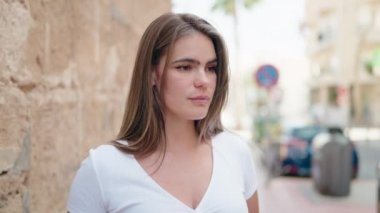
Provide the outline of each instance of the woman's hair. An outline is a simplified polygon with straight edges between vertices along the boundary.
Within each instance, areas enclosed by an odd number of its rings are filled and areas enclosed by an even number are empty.
[[[228,84],[228,64],[226,47],[222,38],[215,28],[205,20],[192,14],[181,14],[167,13],[154,20],[148,27],[144,33],[140,41],[133,71],[129,94],[127,101],[121,128],[116,140],[124,140],[129,141],[127,145],[114,141],[113,145],[128,153],[140,156],[148,155],[160,148],[166,149],[164,112],[162,100],[164,90],[158,89],[153,84],[153,77],[152,72],[159,63],[162,56],[168,55],[167,60],[175,42],[180,38],[195,32],[199,32],[206,36],[212,41],[215,51],[217,59],[217,80],[214,95],[207,114],[203,119],[194,121],[195,128],[198,134],[200,139],[209,139],[223,130],[220,118],[222,108],[227,98]],[[165,81],[165,70],[164,68],[163,81]]]

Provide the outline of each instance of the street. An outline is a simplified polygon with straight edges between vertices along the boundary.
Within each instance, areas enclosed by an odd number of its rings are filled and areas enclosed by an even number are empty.
[[[358,178],[351,182],[350,193],[347,197],[335,197],[322,195],[318,193],[314,187],[312,178],[288,177],[272,177],[268,178],[266,170],[259,170],[260,178],[261,182],[259,190],[261,212],[266,213],[274,213],[278,212],[287,213],[301,212],[316,213],[333,213],[337,212],[354,213],[358,212],[363,213],[372,213],[376,212],[377,204],[377,197],[378,183],[376,175],[376,165],[380,158],[380,142],[355,142],[359,154],[360,164]],[[258,151],[256,150],[254,154],[257,160]]]
[[[287,213],[307,212],[308,213],[334,213],[338,212],[353,213],[374,213],[376,209],[376,193],[377,185],[376,181],[372,179],[366,180],[362,179],[354,180],[351,185],[350,195],[346,197],[333,197],[321,195],[314,189],[311,178],[278,177],[271,180],[267,186],[264,185],[259,191],[260,195],[261,212],[266,213],[274,213],[278,212]]]

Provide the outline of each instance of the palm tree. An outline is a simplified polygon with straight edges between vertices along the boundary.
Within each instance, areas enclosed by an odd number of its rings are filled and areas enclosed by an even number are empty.
[[[238,4],[241,3],[243,4],[244,8],[249,9],[261,0],[215,0],[215,1],[212,7],[213,11],[217,10],[221,10],[227,15],[232,16],[233,20],[234,36],[236,52],[235,62],[235,66],[236,72],[240,72],[239,67],[239,50],[240,48],[238,34]],[[233,86],[235,86],[235,88],[232,88],[233,96],[236,100],[234,101],[237,109],[235,110],[236,120],[236,129],[242,129],[242,120],[241,122],[242,117],[241,112],[243,107],[241,95],[239,92],[240,90],[236,88],[242,85],[241,80],[241,75],[236,75],[235,78],[231,78],[234,82]]]
[[[238,15],[237,4],[241,1],[237,0],[215,0],[215,2],[213,5],[212,9],[213,11],[218,10],[222,10],[226,15],[230,15],[232,16],[234,25],[233,24],[234,30],[234,32],[235,44],[238,51],[239,46],[238,35]],[[257,3],[261,1],[259,0],[241,0],[243,4],[244,8],[248,9],[250,8]]]

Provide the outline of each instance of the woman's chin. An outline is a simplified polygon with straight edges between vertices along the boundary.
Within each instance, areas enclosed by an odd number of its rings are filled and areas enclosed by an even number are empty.
[[[200,114],[192,116],[192,120],[200,120],[204,119],[207,115],[207,113],[204,113]]]

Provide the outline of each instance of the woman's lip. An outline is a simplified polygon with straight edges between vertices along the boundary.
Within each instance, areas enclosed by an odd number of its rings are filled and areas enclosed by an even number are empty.
[[[193,103],[197,105],[204,105],[209,103],[210,98],[207,96],[197,96],[195,97],[190,97],[189,100]]]
[[[197,96],[195,97],[191,97],[188,99],[193,100],[207,100],[211,99],[207,96]]]

